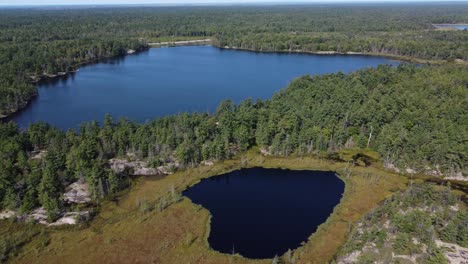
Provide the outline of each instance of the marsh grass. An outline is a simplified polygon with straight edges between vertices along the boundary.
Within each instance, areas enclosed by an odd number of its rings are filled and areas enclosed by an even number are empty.
[[[34,249],[41,244],[40,236],[34,235],[21,246],[10,258],[13,263],[76,263],[79,259],[79,263],[245,263],[271,263],[272,260],[255,260],[244,258],[236,254],[223,254],[210,249],[207,239],[209,234],[211,217],[208,211],[202,207],[194,204],[187,198],[179,196],[181,192],[205,178],[243,168],[254,167],[277,168],[300,170],[319,170],[336,171],[345,183],[345,190],[340,204],[336,206],[332,214],[301,247],[278,257],[284,263],[325,263],[332,260],[339,248],[345,241],[353,225],[364,215],[395,191],[405,189],[407,181],[405,177],[385,171],[377,167],[348,166],[348,163],[334,162],[318,157],[297,157],[279,158],[260,155],[258,150],[254,149],[230,160],[217,162],[212,166],[199,166],[159,178],[145,177],[137,179],[131,190],[120,194],[118,198],[108,199],[101,203],[99,212],[86,228],[48,230],[48,241],[40,250]],[[6,232],[13,228],[23,229],[17,224],[13,223],[10,227],[2,229]]]

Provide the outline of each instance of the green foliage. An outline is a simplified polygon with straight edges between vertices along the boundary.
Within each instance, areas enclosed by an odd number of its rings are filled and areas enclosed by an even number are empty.
[[[446,264],[448,263],[447,260],[441,250],[437,248],[433,248],[427,257],[424,261],[425,263],[430,264]]]
[[[107,163],[109,159],[131,153],[135,158],[148,161],[152,166],[163,165],[175,157],[181,166],[195,166],[203,160],[220,160],[256,146],[269,148],[273,155],[301,155],[326,153],[329,158],[348,161],[364,166],[377,161],[379,155],[387,160],[406,167],[417,163],[421,167],[438,165],[442,171],[462,170],[468,162],[459,133],[467,123],[464,99],[467,84],[466,66],[453,65],[417,67],[409,65],[402,65],[396,68],[384,66],[359,71],[347,75],[340,73],[298,78],[289,87],[275,94],[272,99],[265,101],[246,100],[237,105],[228,100],[221,103],[215,114],[199,113],[186,113],[160,118],[141,124],[124,119],[114,120],[110,115],[106,116],[102,128],[96,121],[81,125],[78,133],[72,131],[64,132],[43,123],[32,124],[26,131],[19,131],[14,123],[0,123],[0,208],[20,208],[26,212],[36,206],[44,206],[53,210],[61,209],[60,196],[67,182],[85,180],[90,186],[94,199],[100,199],[111,193],[117,192],[128,185],[128,177],[111,173]],[[402,202],[403,209],[421,202],[430,203],[441,200],[446,205],[453,205],[457,198],[449,191],[439,193],[426,186],[416,186],[412,189],[413,195],[405,197]],[[364,136],[367,146],[368,134],[372,127],[373,133],[369,148],[360,148],[356,146],[359,137]],[[401,228],[409,232],[417,230],[411,223],[401,222]],[[409,215],[416,223],[426,223],[417,215]],[[46,158],[30,159],[39,153]],[[420,127],[411,134],[406,130]],[[404,126],[415,121],[418,125]],[[398,140],[404,134],[405,141]]]
[[[407,254],[408,248],[410,244],[410,235],[407,233],[401,232],[396,235],[395,241],[393,245],[393,248],[397,254]]]
[[[421,184],[413,184],[405,193],[398,193],[388,199],[379,207],[365,216],[358,226],[358,230],[353,230],[352,234],[342,248],[339,257],[355,251],[362,251],[359,263],[364,262],[372,263],[383,260],[380,257],[386,254],[403,255],[415,257],[422,263],[447,263],[442,249],[437,246],[434,240],[439,239],[462,246],[466,246],[466,235],[467,217],[466,204],[461,202],[456,203],[457,210],[448,207],[447,200],[443,199],[449,194],[454,195],[449,187],[436,186],[426,183]],[[381,234],[389,234],[387,237]]]
[[[438,165],[443,172],[463,171],[468,163],[464,132],[468,121],[466,101],[468,78],[466,66],[451,64],[439,66],[414,66],[403,64],[398,67],[381,66],[348,74],[339,73],[298,78],[267,101],[247,99],[237,105],[230,100],[222,101],[215,113],[188,113],[158,118],[142,125],[125,119],[116,120],[106,114],[102,127],[96,122],[83,123],[77,131],[64,132],[41,122],[32,125],[25,131],[20,131],[14,123],[0,123],[0,208],[18,209],[26,212],[41,205],[49,210],[51,220],[63,206],[60,196],[71,181],[86,180],[96,201],[129,186],[129,178],[110,171],[108,159],[130,154],[137,159],[146,160],[153,167],[164,165],[175,158],[182,167],[196,166],[203,160],[222,160],[256,146],[269,149],[272,154],[281,156],[316,154],[365,166],[382,158],[400,167],[415,167],[420,170]],[[159,39],[211,37],[217,46],[228,46],[265,51],[287,51],[291,50],[316,51],[333,50],[341,52],[352,51],[384,53],[430,59],[466,59],[468,34],[461,31],[435,31],[430,24],[467,19],[465,6],[449,5],[441,11],[439,6],[395,6],[391,8],[371,7],[254,7],[146,8],[67,10],[0,10],[0,115],[12,112],[24,105],[36,92],[30,82],[31,76],[36,77],[71,71],[81,64],[113,56],[124,55],[128,49],[140,50],[146,48],[146,42]],[[424,187],[402,201],[404,208],[423,201],[430,203],[440,200],[446,205],[453,205],[457,199],[449,192],[441,194]],[[445,230],[447,240],[467,241],[459,220]],[[396,219],[400,229],[415,233],[419,228],[408,221]],[[415,212],[408,217],[426,226],[426,220]],[[456,228],[458,236],[453,237]]]
[[[227,46],[260,51],[277,51],[288,52],[297,50],[309,52],[327,51],[377,53],[433,60],[468,59],[468,33],[464,31],[437,31],[431,23],[450,23],[468,21],[466,5],[452,3],[445,5],[431,5],[353,6],[308,6],[190,7],[146,7],[70,9],[0,9],[0,116],[10,114],[25,106],[38,93],[31,81],[75,70],[82,64],[110,57],[125,55],[129,49],[138,50],[146,49],[148,42],[211,37],[217,47]],[[356,140],[362,148],[365,144],[365,136],[359,135]],[[247,126],[238,131],[242,136],[249,131]]]

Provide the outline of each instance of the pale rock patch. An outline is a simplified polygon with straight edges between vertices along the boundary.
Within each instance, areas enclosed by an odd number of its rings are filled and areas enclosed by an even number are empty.
[[[119,159],[115,158],[109,160],[109,164],[111,169],[116,173],[123,173],[127,169],[133,169],[132,176],[148,176],[164,174],[171,174],[171,168],[176,168],[180,165],[176,162],[172,162],[165,166],[160,166],[156,168],[150,167],[147,162],[141,161],[129,161],[125,159]]]
[[[89,218],[90,214],[90,211],[70,212],[62,213],[60,217],[54,222],[50,224],[47,220],[47,211],[42,207],[39,208],[35,209],[32,213],[26,216],[26,219],[30,221],[34,221],[40,224],[42,224],[49,227],[52,226],[59,226],[68,224],[69,225],[74,225],[78,223],[81,219],[85,218]]]
[[[32,155],[31,159],[41,159],[45,158],[45,157],[47,153],[47,151],[43,150],[39,151],[35,151],[31,153]]]
[[[466,177],[460,172],[456,173],[453,173],[450,175],[445,176],[444,179],[449,180],[464,181],[468,181],[468,177]]]
[[[262,155],[266,156],[271,155],[269,148],[262,147],[261,149],[260,147],[260,151]]]
[[[350,264],[357,263],[359,256],[363,253],[360,251],[354,251],[352,252],[344,257],[344,258],[338,260],[337,264]]]
[[[205,160],[201,162],[201,165],[206,166],[213,166],[214,164],[215,163],[211,160]]]
[[[0,220],[7,219],[11,218],[16,216],[16,212],[9,210],[5,210],[0,212]]]
[[[64,193],[64,199],[66,202],[73,203],[87,203],[91,201],[91,195],[89,191],[89,187],[88,184],[82,181],[78,181],[73,183],[66,188],[70,190]]]
[[[462,247],[456,244],[455,244],[444,242],[440,240],[435,240],[437,246],[442,248],[445,249],[444,254],[450,264],[464,264],[468,263],[468,248]]]

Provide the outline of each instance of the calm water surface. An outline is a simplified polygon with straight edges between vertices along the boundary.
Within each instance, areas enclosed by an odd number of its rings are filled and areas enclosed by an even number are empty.
[[[292,79],[307,74],[321,74],[341,71],[348,72],[367,67],[374,67],[380,64],[398,64],[398,62],[379,57],[361,56],[340,56],[262,53],[219,49],[211,46],[193,46],[189,47],[157,48],[138,54],[82,67],[78,73],[39,86],[39,96],[23,111],[11,118],[25,128],[29,123],[41,120],[63,128],[75,128],[82,122],[93,120],[102,121],[105,114],[109,113],[115,117],[125,117],[142,122],[155,117],[187,111],[213,111],[221,100],[228,99],[238,102],[249,97],[267,99],[276,91],[287,86]]]
[[[466,24],[436,24],[435,26],[438,28],[450,28],[460,30],[468,30],[468,24],[464,25]]]
[[[256,258],[270,258],[281,255],[289,249],[295,249],[313,233],[320,224],[324,223],[340,200],[344,189],[344,184],[333,172],[313,171],[298,171],[275,169],[253,168],[251,169],[244,169],[206,179],[187,190],[183,194],[191,199],[194,203],[199,204],[208,209],[212,215],[210,232],[208,242],[212,248],[224,253],[238,253],[245,257]]]

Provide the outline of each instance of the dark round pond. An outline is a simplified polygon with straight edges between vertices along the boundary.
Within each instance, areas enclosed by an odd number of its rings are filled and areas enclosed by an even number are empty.
[[[208,242],[213,249],[224,253],[238,253],[245,257],[254,258],[270,258],[284,254],[289,249],[295,249],[315,231],[319,225],[325,222],[341,199],[344,189],[344,182],[337,177],[333,171],[301,171],[277,169],[252,168],[243,169],[206,179],[185,191],[183,194],[191,199],[193,203],[199,204],[209,210],[212,216],[210,232]]]

